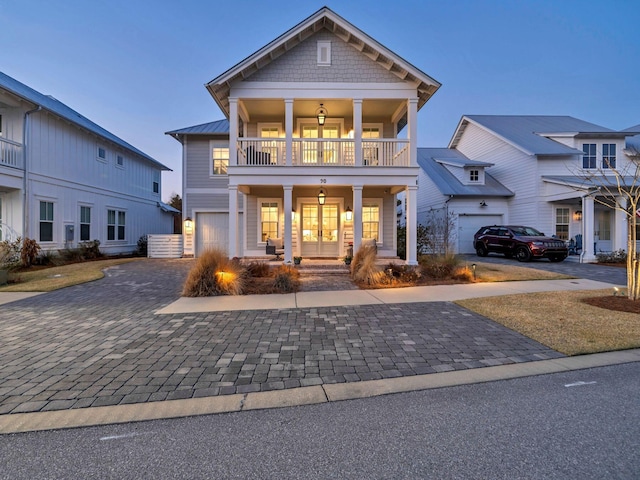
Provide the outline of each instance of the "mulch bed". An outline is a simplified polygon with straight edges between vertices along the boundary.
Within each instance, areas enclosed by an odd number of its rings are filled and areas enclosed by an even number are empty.
[[[618,311],[640,314],[640,300],[638,301],[631,300],[624,296],[612,296],[591,297],[583,299],[582,301],[587,304],[601,308]]]

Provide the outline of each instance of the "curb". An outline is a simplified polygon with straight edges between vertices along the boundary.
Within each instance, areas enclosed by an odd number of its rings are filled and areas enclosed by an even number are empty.
[[[383,395],[503,380],[571,371],[629,363],[640,362],[640,349],[602,353],[458,371],[339,384],[328,384],[283,390],[134,404],[42,412],[0,415],[0,434],[19,433],[115,424],[123,423],[255,410],[309,405],[373,397]]]

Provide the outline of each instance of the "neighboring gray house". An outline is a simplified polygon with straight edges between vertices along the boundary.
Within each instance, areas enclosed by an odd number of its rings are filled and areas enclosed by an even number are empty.
[[[613,167],[623,169],[628,163],[639,161],[626,155],[626,140],[635,141],[632,137],[640,132],[636,128],[619,132],[568,116],[530,116],[468,115],[462,117],[447,149],[426,149],[425,156],[432,160],[420,162],[423,172],[437,189],[438,194],[428,188],[419,192],[419,211],[426,211],[430,208],[442,208],[444,195],[453,195],[450,205],[459,194],[453,187],[465,193],[466,207],[461,201],[454,210],[460,218],[458,225],[458,246],[460,253],[470,253],[472,230],[480,222],[531,225],[547,234],[567,240],[583,235],[583,261],[594,261],[596,252],[626,249],[627,223],[624,213],[604,207],[593,199],[602,194],[585,181],[585,175],[604,173],[611,180]],[[616,200],[623,204],[625,199],[620,197]],[[451,175],[459,182],[454,182]]]
[[[172,208],[161,202],[161,172],[170,169],[52,97],[38,92],[5,74],[0,72],[0,240],[11,240],[21,236],[35,239],[45,251],[76,247],[80,241],[99,240],[101,249],[105,254],[135,251],[140,236],[151,233],[172,233]]]
[[[356,250],[363,240],[376,239],[379,256],[396,257],[396,195],[402,192],[409,200],[407,212],[407,263],[416,264],[417,181],[419,172],[417,160],[417,114],[440,86],[438,82],[376,41],[329,9],[324,7],[205,85],[227,119],[221,121],[166,132],[183,145],[183,216],[193,221],[192,233],[185,232],[185,253],[198,255],[206,248],[214,246],[225,249],[230,257],[264,256],[267,239],[277,239],[284,244],[284,261],[290,261],[293,256],[335,258],[346,255],[352,243]]]

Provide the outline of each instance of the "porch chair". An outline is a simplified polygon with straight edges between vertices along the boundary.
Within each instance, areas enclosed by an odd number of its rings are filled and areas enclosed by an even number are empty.
[[[275,260],[281,260],[281,257],[284,253],[284,243],[282,238],[273,238],[275,239],[268,238],[266,246],[266,255],[275,255]]]
[[[574,242],[574,239],[571,239],[569,243],[569,252],[567,252],[571,255],[577,255],[581,253],[582,249],[582,234],[577,234]]]

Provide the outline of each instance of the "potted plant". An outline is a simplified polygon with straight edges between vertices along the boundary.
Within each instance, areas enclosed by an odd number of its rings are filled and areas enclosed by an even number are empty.
[[[302,257],[300,256],[295,256],[293,257],[294,263],[295,265],[299,265],[301,263],[302,259]]]

